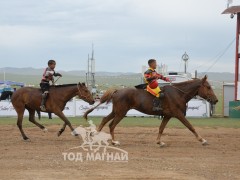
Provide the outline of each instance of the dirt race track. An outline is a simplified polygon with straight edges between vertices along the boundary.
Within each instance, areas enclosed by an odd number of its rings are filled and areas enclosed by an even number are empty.
[[[67,149],[77,146],[81,144],[79,138],[71,136],[68,128],[60,138],[56,136],[57,130],[61,127],[57,126],[49,126],[47,134],[36,128],[25,128],[26,134],[31,138],[31,142],[25,142],[21,140],[20,133],[16,126],[7,125],[1,126],[0,137],[0,179],[75,179],[188,179],[190,180],[195,179],[199,180],[204,179],[240,179],[240,134],[239,129],[223,128],[197,128],[198,132],[211,144],[205,147],[202,146],[187,129],[166,129],[162,140],[168,145],[164,148],[160,148],[155,142],[157,135],[158,128],[130,127],[116,127],[116,137],[121,143],[120,148],[128,152],[128,162],[86,161],[85,162],[64,160],[62,153]],[[104,132],[109,132],[105,128]]]

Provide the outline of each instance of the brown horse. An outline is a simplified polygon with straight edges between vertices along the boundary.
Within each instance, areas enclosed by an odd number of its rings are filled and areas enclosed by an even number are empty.
[[[62,111],[63,111],[66,104],[69,100],[78,95],[79,97],[90,104],[94,104],[94,100],[90,92],[87,88],[84,83],[77,84],[70,84],[55,86],[50,86],[49,96],[47,100],[46,105],[47,112],[52,112],[64,121],[64,126],[57,132],[59,137],[65,129],[67,124],[73,132],[74,129],[71,124]],[[28,87],[23,87],[14,92],[12,96],[12,103],[18,115],[17,125],[21,133],[24,140],[28,140],[29,139],[25,134],[22,127],[23,116],[26,108],[29,112],[29,121],[31,122],[40,128],[45,131],[47,130],[44,126],[35,121],[35,111],[40,111],[41,95],[42,93],[40,89]]]
[[[158,112],[152,110],[153,108],[153,100],[155,97],[151,95],[151,94],[144,90],[132,88],[127,88],[119,90],[110,90],[105,93],[101,99],[99,104],[95,107],[89,110],[84,114],[84,118],[87,119],[87,115],[93,111],[96,107],[103,103],[112,101],[113,105],[113,110],[108,116],[104,117],[99,127],[98,126],[98,131],[101,131],[105,124],[111,120],[112,120],[109,126],[113,144],[119,144],[119,142],[115,140],[114,134],[114,130],[116,126],[125,116],[130,109],[135,109],[146,114],[153,115],[160,115],[164,117],[161,124],[159,128],[159,133],[157,139],[157,143],[161,146],[166,145],[161,140],[161,136],[165,127],[170,119],[174,117],[180,120],[196,137],[203,145],[207,145],[207,141],[201,137],[190,123],[185,117],[186,107],[186,103],[190,101],[194,96],[198,95],[205,99],[211,103],[216,104],[218,100],[213,91],[207,80],[206,76],[202,79],[196,79],[181,83],[177,83],[173,85],[168,85],[162,88],[162,92],[163,90],[165,95],[162,104],[163,110],[162,112],[158,111]]]

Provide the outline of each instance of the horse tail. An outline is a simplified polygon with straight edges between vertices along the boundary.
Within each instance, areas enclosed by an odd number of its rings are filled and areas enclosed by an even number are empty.
[[[114,89],[109,89],[109,91],[108,89],[102,97],[101,96],[100,103],[102,104],[106,102],[109,103],[111,101],[112,97],[112,95],[118,90]]]
[[[84,113],[83,118],[85,118],[86,120],[89,118],[87,117],[89,113],[90,113],[95,109],[102,104],[106,102],[107,103],[109,103],[111,101],[113,94],[118,90],[114,89],[109,89],[111,90],[107,90],[105,94],[102,96],[98,105],[88,110]]]

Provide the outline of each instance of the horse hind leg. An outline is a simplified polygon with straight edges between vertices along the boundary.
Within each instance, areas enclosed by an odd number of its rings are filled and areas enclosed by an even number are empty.
[[[161,145],[160,146],[160,147],[164,147],[165,145],[165,143],[161,141],[161,137],[164,130],[166,126],[170,119],[169,117],[164,117],[159,128],[159,133],[157,139],[157,144]]]
[[[110,131],[110,133],[112,137],[112,144],[115,145],[120,145],[120,142],[115,140],[114,131],[115,128],[118,123],[125,117],[126,113],[124,114],[115,116],[114,118],[109,125]]]
[[[20,131],[23,138],[23,140],[29,140],[29,139],[24,132],[22,126],[23,117],[24,111],[20,113],[18,111],[18,114],[17,125]]]
[[[114,112],[111,112],[110,114],[102,119],[101,123],[98,128],[98,131],[101,131],[103,127],[104,127],[106,123],[113,119],[115,115]]]

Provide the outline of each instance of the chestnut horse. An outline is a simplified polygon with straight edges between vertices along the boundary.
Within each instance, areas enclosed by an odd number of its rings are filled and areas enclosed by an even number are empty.
[[[59,130],[58,135],[59,137],[64,131],[67,124],[73,132],[74,131],[73,127],[69,121],[63,113],[64,108],[67,102],[75,96],[77,96],[90,104],[94,104],[94,100],[90,92],[87,88],[83,82],[78,84],[68,84],[55,86],[51,86],[49,92],[49,96],[47,100],[46,105],[47,112],[52,112],[64,121],[63,127]],[[35,121],[35,111],[41,111],[40,107],[42,91],[40,89],[29,87],[23,87],[14,92],[12,96],[12,103],[18,115],[17,124],[20,131],[24,140],[28,140],[29,139],[25,134],[22,127],[23,116],[26,108],[29,112],[29,121],[37,126],[44,131],[48,130],[42,125]]]
[[[190,123],[185,117],[186,105],[194,96],[198,95],[213,104],[217,104],[218,100],[213,91],[207,80],[207,75],[202,79],[196,79],[192,80],[162,87],[162,91],[163,91],[165,95],[162,101],[162,111],[153,111],[153,99],[156,98],[145,90],[132,88],[127,88],[119,90],[110,90],[106,92],[100,100],[100,103],[96,106],[90,109],[84,114],[84,118],[87,119],[87,115],[93,111],[96,107],[103,103],[112,101],[113,105],[113,110],[108,116],[104,117],[99,127],[98,126],[98,131],[101,131],[105,124],[111,120],[112,120],[109,126],[113,144],[119,144],[119,142],[115,140],[114,134],[114,130],[116,126],[125,116],[130,109],[135,109],[146,114],[153,115],[163,116],[163,119],[159,128],[159,134],[158,132],[157,142],[161,147],[166,144],[160,140],[164,129],[170,119],[174,117],[180,120],[196,137],[203,145],[207,145],[207,141],[201,137]]]

